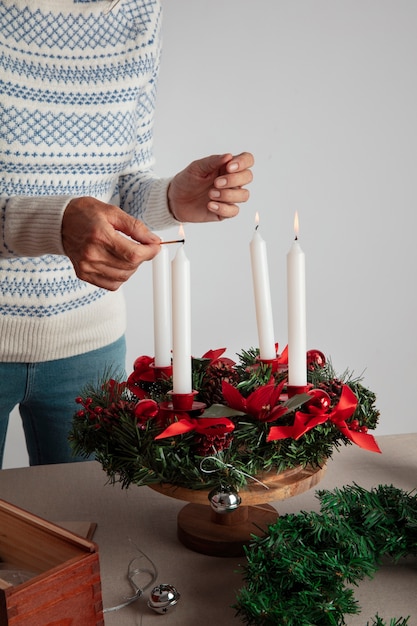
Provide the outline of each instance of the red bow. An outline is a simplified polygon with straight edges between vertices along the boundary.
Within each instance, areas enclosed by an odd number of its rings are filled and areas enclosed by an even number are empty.
[[[227,418],[193,418],[187,417],[171,424],[161,433],[154,438],[157,439],[161,439],[186,433],[191,431],[195,431],[200,434],[207,435],[221,435],[233,431],[235,427],[232,421]]]
[[[343,385],[342,392],[338,403],[330,413],[324,412],[320,412],[313,415],[299,411],[295,415],[294,424],[291,426],[275,426],[270,429],[267,439],[269,441],[291,437],[297,440],[307,432],[316,426],[324,423],[329,420],[351,441],[361,447],[370,451],[377,452],[381,452],[373,436],[366,433],[353,430],[349,428],[346,420],[353,415],[357,406],[357,398],[348,385]]]

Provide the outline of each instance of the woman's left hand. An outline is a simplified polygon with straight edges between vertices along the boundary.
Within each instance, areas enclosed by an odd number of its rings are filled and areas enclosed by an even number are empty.
[[[239,211],[239,204],[248,200],[249,192],[246,186],[253,180],[252,168],[254,161],[253,155],[247,151],[235,156],[231,154],[214,155],[194,161],[187,167],[176,175],[171,182],[168,191],[168,197],[170,209],[174,217],[180,222],[204,222],[220,220],[236,216]]]

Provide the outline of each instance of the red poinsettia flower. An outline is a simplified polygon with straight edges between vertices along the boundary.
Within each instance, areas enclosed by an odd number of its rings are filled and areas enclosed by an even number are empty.
[[[250,415],[262,422],[269,422],[277,419],[287,413],[288,409],[278,402],[280,397],[285,383],[283,380],[279,385],[269,384],[258,388],[247,397],[242,396],[238,389],[226,381],[222,382],[222,390],[225,401],[232,408]]]
[[[222,357],[222,355],[226,351],[226,347],[214,350],[210,350],[203,354],[201,358],[206,359],[210,359],[212,365],[213,364],[218,361],[231,366],[235,365],[235,361],[227,357]]]
[[[154,418],[158,415],[159,411],[159,407],[158,403],[153,400],[149,399],[141,399],[136,405],[134,411],[135,417],[138,425],[143,425],[150,419]]]

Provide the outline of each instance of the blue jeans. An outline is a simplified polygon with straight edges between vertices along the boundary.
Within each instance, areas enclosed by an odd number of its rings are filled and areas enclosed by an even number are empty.
[[[75,401],[88,383],[100,384],[106,375],[125,377],[126,344],[124,336],[111,345],[83,354],[67,358],[38,363],[0,363],[0,468],[2,465],[9,415],[13,408],[18,404],[23,426],[30,465],[36,465],[79,461],[84,459],[73,455],[68,439],[68,434],[71,427],[73,415],[80,407]]]

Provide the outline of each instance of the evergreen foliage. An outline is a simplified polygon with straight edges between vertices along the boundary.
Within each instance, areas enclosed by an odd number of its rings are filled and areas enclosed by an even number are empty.
[[[391,485],[381,485],[369,491],[355,484],[331,491],[323,490],[316,492],[320,502],[320,513],[304,512],[282,516],[270,527],[266,536],[255,538],[246,550],[247,564],[243,565],[245,586],[238,593],[236,606],[238,614],[248,626],[341,626],[345,624],[345,614],[358,614],[360,610],[351,587],[367,576],[372,578],[380,565],[382,557],[389,557],[396,562],[408,555],[417,555],[417,493],[407,493]],[[409,618],[391,619],[388,625],[378,614],[370,626],[406,626]]]
[[[127,382],[121,382],[106,375],[105,379],[96,385],[88,384],[78,401],[83,407],[75,414],[69,439],[77,455],[95,456],[113,482],[120,482],[123,488],[135,483],[139,486],[160,482],[173,484],[192,489],[211,489],[225,483],[237,490],[244,488],[250,478],[270,472],[277,473],[297,466],[314,468],[323,466],[337,448],[352,443],[330,419],[316,426],[297,439],[291,437],[268,441],[268,433],[272,425],[291,426],[295,415],[311,397],[306,394],[300,394],[288,400],[279,400],[278,404],[287,407],[287,413],[274,421],[264,421],[255,415],[227,407],[222,391],[224,380],[234,386],[245,399],[265,385],[281,385],[287,375],[285,366],[274,369],[271,364],[260,362],[258,350],[252,348],[238,355],[238,363],[216,356],[223,351],[214,351],[216,358],[195,358],[192,362],[193,387],[197,392],[196,400],[205,403],[207,408],[198,418],[226,417],[233,422],[234,430],[221,437],[192,431],[164,439],[154,440],[166,426],[160,419],[137,419],[138,398],[150,398],[158,403],[167,402],[172,385],[172,377],[151,380],[139,376],[134,377],[134,384]],[[341,377],[337,377],[330,363],[319,366],[312,364],[308,369],[308,379],[312,386],[327,391],[333,406],[338,402],[343,385],[348,385],[354,392],[359,403],[349,423],[357,429],[374,429],[378,421],[379,413],[375,406],[375,395],[347,372]],[[201,460],[214,454],[219,461],[219,471],[211,474],[202,473],[200,468]],[[183,415],[172,414],[170,419],[177,422]],[[140,357],[138,361],[146,360],[147,365],[153,360],[148,357]]]

